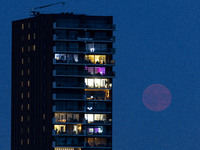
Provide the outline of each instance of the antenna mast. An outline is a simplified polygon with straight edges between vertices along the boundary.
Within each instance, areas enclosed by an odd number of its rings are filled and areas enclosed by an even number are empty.
[[[35,17],[35,16],[37,12],[34,10],[39,9],[40,9],[48,7],[55,5],[56,5],[60,4],[65,5],[65,2],[58,2],[56,3],[51,4],[47,5],[46,5],[39,7],[34,8],[31,10],[30,11],[30,15],[31,17]]]

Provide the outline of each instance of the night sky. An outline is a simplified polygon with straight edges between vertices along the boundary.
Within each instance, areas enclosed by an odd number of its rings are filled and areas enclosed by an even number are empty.
[[[200,58],[200,0],[102,0],[71,0],[66,2],[65,6],[59,5],[39,10],[43,13],[73,12],[76,14],[99,15],[110,15],[114,17],[114,22],[117,26],[116,37],[116,56],[115,54],[116,65],[115,69],[116,73],[116,77],[114,83],[113,127],[114,131],[113,140],[113,150],[200,150]],[[58,2],[55,0],[48,0],[44,1],[38,0],[1,0],[0,11],[0,22],[1,26],[0,31],[0,49],[1,53],[0,66],[1,73],[0,77],[0,131],[0,149],[5,150],[10,150],[11,98],[11,21],[29,17],[29,10],[35,7]],[[171,91],[172,99],[170,106],[166,109],[160,112],[154,112],[147,109],[142,102],[142,93],[150,84],[163,84]]]

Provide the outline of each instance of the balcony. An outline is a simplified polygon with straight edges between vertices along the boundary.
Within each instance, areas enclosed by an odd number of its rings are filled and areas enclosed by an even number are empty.
[[[77,119],[71,118],[66,118],[62,119],[64,118],[55,117],[52,119],[52,123],[55,124],[82,124],[86,123],[85,120],[86,119],[75,118]]]
[[[75,94],[53,94],[52,97],[53,100],[85,100],[85,95]]]
[[[67,53],[85,53],[86,52],[85,48],[74,48],[64,47],[60,48],[55,46],[53,46],[53,51],[54,53],[58,52]]]
[[[53,61],[53,65],[61,64],[62,65],[89,65],[104,66],[113,66],[115,65],[115,61],[113,60],[109,60],[102,62],[104,63],[93,62],[88,59],[83,59],[85,60],[81,59],[77,60],[79,61],[69,60],[58,60],[54,58]]]
[[[86,70],[80,71],[74,71],[58,70],[53,70],[53,76],[57,76],[70,77],[91,77],[89,76],[94,77],[113,77],[115,76],[115,72],[111,71],[103,73],[93,73],[92,71],[92,73]]]
[[[107,97],[106,96],[98,95],[90,96],[92,95],[86,95],[86,100],[91,101],[111,101],[112,97],[111,96]]]
[[[53,130],[52,133],[53,136],[84,136],[85,135],[85,131],[83,130],[84,131],[80,131],[74,132],[76,131],[72,132],[74,131],[63,131]]]
[[[53,29],[67,29],[65,30],[69,29],[72,30],[70,29],[79,30],[116,30],[116,25],[114,24],[89,24],[91,23],[83,24],[72,24],[61,22],[57,22],[59,23],[54,22],[53,25]]]
[[[115,36],[109,37],[100,38],[94,37],[79,36],[75,37],[67,36],[68,35],[57,36],[55,33],[53,36],[53,40],[56,41],[64,41],[79,42],[97,42],[110,43],[110,42],[112,43],[116,41],[115,38]]]
[[[81,150],[81,148],[77,148],[65,147],[57,147],[53,149],[56,150]]]
[[[56,148],[57,147],[62,147],[60,146],[65,147],[71,148],[69,147],[71,147],[80,149],[78,148],[84,148],[84,142],[75,142],[77,141],[73,142],[68,142],[64,139],[65,140],[61,140],[53,141],[52,143],[52,147]]]
[[[86,147],[94,147],[97,148],[95,147],[102,148],[108,148],[112,147],[112,144],[110,143],[98,143],[92,142],[94,143],[86,143]]]
[[[69,89],[85,89],[86,88],[85,83],[81,83],[77,82],[78,83],[74,82],[69,83],[71,82],[53,82],[52,87],[55,88],[61,88],[66,89],[64,88]]]
[[[84,106],[80,106],[74,107],[74,106],[62,108],[58,109],[60,108],[57,108],[54,104],[53,108],[53,112],[75,112],[82,113],[86,111],[86,107]]]
[[[110,48],[106,49],[94,48],[96,47],[88,49],[87,49],[83,47],[81,48],[76,48],[62,47],[63,48],[59,47],[53,46],[53,52],[55,53],[59,52],[66,53],[84,53],[99,54],[115,54],[116,50],[115,48]]]
[[[112,133],[111,129],[110,131],[106,130],[96,127],[93,128],[89,127],[88,127],[86,131],[87,131],[86,135],[89,136],[101,137],[102,136],[107,137],[111,137]]]

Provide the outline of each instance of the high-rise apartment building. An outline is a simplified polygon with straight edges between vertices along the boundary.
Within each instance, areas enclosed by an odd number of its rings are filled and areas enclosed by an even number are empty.
[[[66,13],[60,14],[38,14],[30,18],[21,20],[13,21],[12,26],[12,126],[12,132],[11,143],[12,150],[112,150],[112,101],[113,89],[112,91],[114,73],[113,70],[114,62],[113,57],[115,50],[113,44],[116,40],[112,33],[115,29],[112,16],[97,16],[77,15]]]

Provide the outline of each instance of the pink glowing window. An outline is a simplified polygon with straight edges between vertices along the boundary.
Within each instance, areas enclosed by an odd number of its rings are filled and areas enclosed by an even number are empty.
[[[85,67],[85,70],[88,70],[86,71],[92,75],[98,74],[105,75],[105,67]]]

